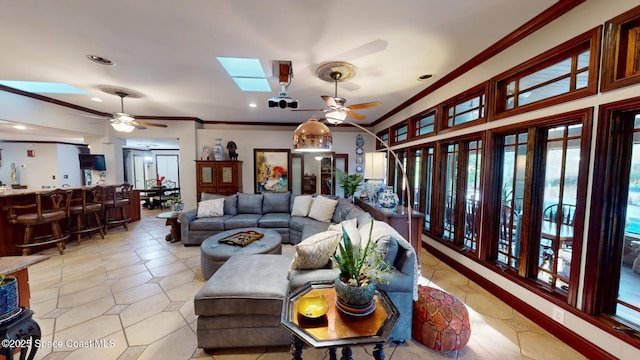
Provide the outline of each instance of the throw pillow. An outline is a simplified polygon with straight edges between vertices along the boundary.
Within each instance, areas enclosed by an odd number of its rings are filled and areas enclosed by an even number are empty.
[[[214,199],[202,201],[198,205],[197,213],[196,217],[198,218],[215,217],[224,216],[224,198],[217,198],[219,199]]]
[[[338,202],[337,200],[329,199],[323,196],[317,196],[314,200],[309,211],[308,217],[309,217],[322,222],[329,222],[332,220],[333,214]]]
[[[237,215],[237,194],[228,195],[228,196],[203,192],[200,199],[202,201],[224,198],[225,199],[224,204],[224,215]]]
[[[295,197],[292,210],[291,212],[291,216],[297,216],[306,217],[309,213],[312,203],[314,200],[311,195],[301,195]]]
[[[295,246],[296,253],[293,261],[291,264],[291,270],[300,269],[317,269],[326,267],[335,251],[339,240],[341,237],[341,233],[336,231],[327,231],[315,234],[307,238]]]
[[[374,220],[373,225],[373,230],[371,233],[371,241],[377,244],[377,251],[384,255],[385,259],[389,264],[393,265],[398,253],[398,245],[396,238],[401,237],[394,228],[385,222]],[[369,231],[371,227],[371,222],[367,223],[359,228],[361,240],[361,246],[366,246],[367,239],[369,238]]]
[[[338,231],[342,234],[342,230],[343,226],[347,233],[352,244],[359,245],[361,240],[361,236],[357,227],[357,219],[352,219],[343,221],[338,224],[330,225],[328,230],[334,231]],[[341,236],[340,242],[343,241]]]
[[[290,197],[290,192],[282,193],[271,193],[267,192],[263,194],[263,213],[289,213]]]

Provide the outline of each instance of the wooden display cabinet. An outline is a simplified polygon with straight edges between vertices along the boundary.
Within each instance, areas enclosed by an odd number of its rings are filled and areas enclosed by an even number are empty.
[[[238,192],[242,192],[242,161],[220,161],[196,160],[196,181],[197,201],[200,202],[200,194],[204,192],[213,194],[230,195]]]

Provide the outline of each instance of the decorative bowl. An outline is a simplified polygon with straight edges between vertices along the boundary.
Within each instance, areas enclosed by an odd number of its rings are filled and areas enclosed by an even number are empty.
[[[328,310],[328,304],[323,294],[318,296],[304,296],[300,298],[299,303],[298,312],[302,315],[307,318],[318,318],[326,314]]]

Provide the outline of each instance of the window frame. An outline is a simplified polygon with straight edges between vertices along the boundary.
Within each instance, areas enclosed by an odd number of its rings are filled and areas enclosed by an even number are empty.
[[[409,127],[409,139],[412,140],[421,139],[436,135],[438,126],[438,117],[440,113],[436,108],[431,108],[414,116],[409,119],[410,126]],[[425,118],[433,115],[433,131],[423,134],[418,134],[418,130],[425,127],[418,124]]]
[[[389,140],[390,136],[390,128],[387,128],[383,130],[376,133],[376,137],[388,143],[386,144],[390,146]],[[377,139],[376,140],[376,150],[386,149],[386,147],[384,143]]]
[[[406,120],[404,121],[399,123],[391,127],[390,128],[390,144],[391,146],[408,142],[410,137],[410,129],[409,122],[410,121]],[[403,128],[405,128],[405,133],[401,133],[406,137],[404,139],[400,140],[398,140],[398,131]]]
[[[484,82],[441,103],[439,107],[441,109],[439,119],[437,119],[437,123],[436,130],[438,134],[442,134],[454,130],[466,128],[487,122],[489,111],[488,106],[489,102],[488,89],[489,82]],[[484,97],[484,101],[482,106],[478,105],[483,111],[483,116],[479,116],[478,119],[451,126],[448,125],[448,115],[449,109],[477,97]]]
[[[499,217],[484,217],[483,245],[480,256],[483,260],[514,281],[545,297],[562,301],[572,306],[576,306],[579,283],[578,275],[581,264],[580,256],[572,256],[569,291],[565,295],[556,291],[543,290],[537,280],[537,247],[540,230],[542,203],[542,179],[535,177],[544,166],[544,159],[540,156],[542,143],[538,139],[541,130],[553,127],[581,123],[582,127],[580,156],[582,161],[579,167],[578,190],[576,200],[577,210],[575,214],[573,254],[581,255],[585,230],[584,215],[586,210],[587,190],[592,135],[593,111],[592,107],[578,110],[488,130],[486,148],[492,149],[492,153],[486,158],[485,167],[492,170],[485,171],[482,213],[487,214],[499,213],[501,204],[501,176],[502,166],[500,137],[525,131],[529,131],[525,181],[525,196],[523,200],[523,207],[528,212],[522,216],[521,243],[521,254],[528,255],[520,263],[517,273],[501,267],[497,261]]]
[[[602,46],[603,50],[602,67],[601,66],[602,78],[600,88],[601,93],[624,87],[640,83],[640,70],[631,75],[619,74],[624,71],[621,57],[627,60],[629,50],[628,41],[625,45],[623,40],[628,38],[623,33],[624,28],[633,24],[640,26],[640,5],[616,17],[605,22],[604,38]],[[640,45],[634,49],[640,52]]]
[[[547,107],[557,104],[597,94],[600,48],[600,40],[603,26],[598,26],[519,65],[496,76],[490,80],[493,97],[490,117],[490,121],[496,120]],[[578,55],[588,49],[590,51],[588,85],[584,88],[571,90],[569,92],[553,96],[511,109],[505,109],[506,95],[506,87],[511,82],[517,80],[571,57]],[[572,69],[571,75],[575,74]]]
[[[585,266],[596,270],[585,272],[582,308],[586,313],[596,316],[598,320],[608,326],[612,323],[621,324],[636,331],[640,331],[638,324],[628,324],[610,314],[615,306],[620,279],[620,275],[614,279],[610,277],[602,278],[597,275],[612,268],[621,269],[622,256],[624,238],[629,176],[623,173],[629,170],[631,165],[631,148],[633,144],[633,125],[621,117],[632,112],[640,112],[640,96],[629,99],[600,105],[595,149],[594,174],[603,174],[603,176],[594,176],[591,200],[591,210],[589,228],[596,244],[587,248]],[[637,338],[629,333],[619,331],[614,334],[630,343],[638,344]]]

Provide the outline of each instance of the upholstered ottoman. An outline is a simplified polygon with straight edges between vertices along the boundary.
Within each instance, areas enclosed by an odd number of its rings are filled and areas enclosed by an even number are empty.
[[[233,256],[216,271],[195,296],[194,303],[195,313],[198,317],[197,324],[197,342],[199,347],[208,351],[218,348],[288,345],[290,341],[290,332],[280,325],[283,301],[288,292],[289,286],[287,275],[292,258],[280,255],[271,255],[255,254]]]
[[[444,352],[456,350],[465,346],[468,342],[471,332],[468,311],[465,305],[457,298],[441,290],[425,286],[419,286],[418,291],[419,299],[413,304],[412,336],[415,340],[434,350]]]
[[[235,255],[248,254],[281,254],[282,247],[280,234],[274,230],[259,228],[242,228],[221,232],[205,239],[201,245],[201,268],[204,278],[208,279],[231,257]],[[265,234],[262,238],[251,243],[245,247],[221,243],[218,241],[239,232],[253,230]]]

